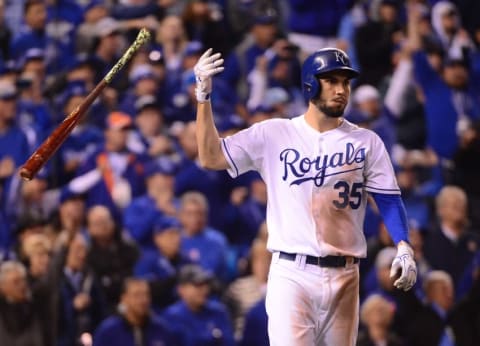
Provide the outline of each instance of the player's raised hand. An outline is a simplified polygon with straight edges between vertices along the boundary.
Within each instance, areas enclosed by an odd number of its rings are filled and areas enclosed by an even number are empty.
[[[212,47],[206,51],[202,55],[194,67],[194,72],[196,80],[196,87],[195,91],[196,93],[197,101],[201,102],[205,102],[210,98],[210,94],[212,90],[212,84],[211,77],[216,74],[223,71],[225,69],[222,65],[224,61],[221,57],[221,53],[216,53],[212,55]]]
[[[394,286],[399,289],[403,289],[405,291],[409,290],[415,283],[417,278],[417,270],[416,265],[413,254],[413,250],[408,243],[401,241],[397,246],[397,253],[392,263],[390,274],[390,277],[394,277],[399,270],[401,271],[400,277],[394,282]]]

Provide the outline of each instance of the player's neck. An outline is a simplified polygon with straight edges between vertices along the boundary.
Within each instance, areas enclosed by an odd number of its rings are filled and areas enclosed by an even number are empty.
[[[311,127],[320,132],[325,132],[337,128],[343,121],[342,117],[339,118],[329,117],[311,105],[310,105],[308,109],[305,114],[305,120]]]

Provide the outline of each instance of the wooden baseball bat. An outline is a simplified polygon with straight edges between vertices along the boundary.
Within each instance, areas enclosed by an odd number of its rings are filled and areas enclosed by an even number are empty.
[[[122,56],[105,76],[75,109],[58,125],[45,141],[41,144],[20,169],[20,176],[25,180],[31,180],[46,163],[57,150],[85,114],[87,110],[95,100],[116,75],[132,57],[138,49],[150,39],[150,34],[148,30],[143,27],[138,34],[135,40]]]

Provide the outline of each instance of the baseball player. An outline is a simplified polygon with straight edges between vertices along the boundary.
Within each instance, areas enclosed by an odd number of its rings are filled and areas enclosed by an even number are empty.
[[[267,219],[269,234],[267,247],[273,253],[267,288],[266,304],[270,345],[274,346],[315,345],[354,345],[357,337],[359,308],[359,258],[366,257],[366,242],[362,229],[368,192],[375,199],[389,232],[397,247],[397,254],[391,268],[391,276],[396,279],[394,285],[399,289],[408,290],[415,284],[417,271],[412,249],[408,243],[408,231],[405,211],[391,163],[383,143],[373,131],[360,128],[342,118],[350,93],[350,80],[359,74],[352,68],[348,56],[340,49],[326,48],[315,52],[304,61],[302,68],[303,92],[309,103],[306,113],[290,119],[272,119],[257,123],[229,137],[220,138],[214,124],[210,99],[212,84],[211,77],[223,70],[221,56],[209,49],[199,59],[195,67],[197,107],[197,138],[200,162],[205,167],[211,169],[226,169],[233,178],[250,170],[258,171],[266,183],[268,192]]]

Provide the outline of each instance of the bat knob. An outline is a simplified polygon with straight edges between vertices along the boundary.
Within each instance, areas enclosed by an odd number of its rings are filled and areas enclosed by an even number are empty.
[[[20,175],[23,180],[28,181],[32,180],[33,176],[33,173],[31,171],[24,167],[23,166],[20,170]]]

